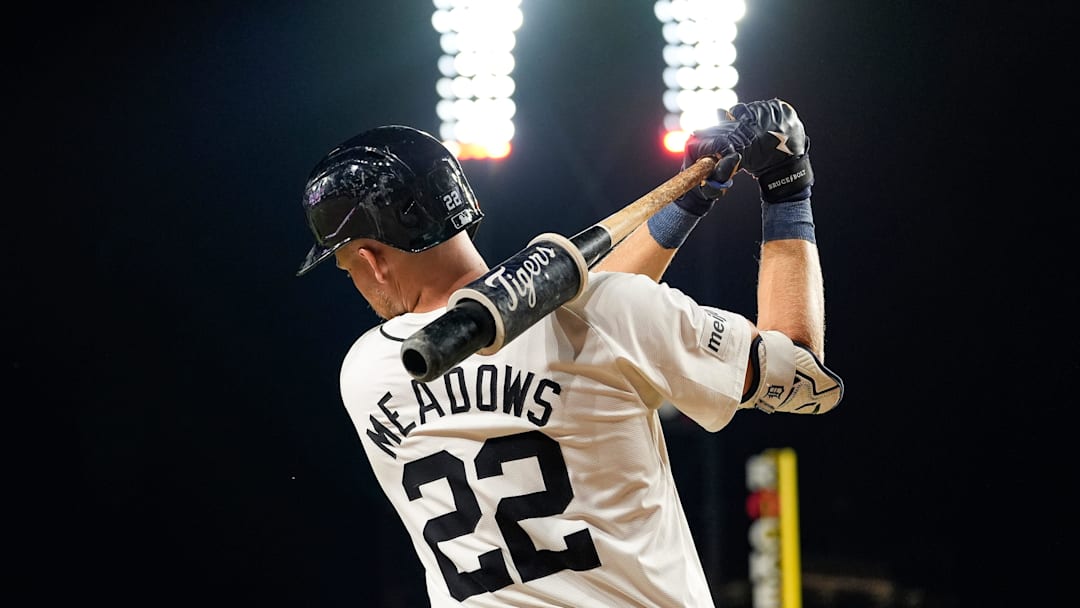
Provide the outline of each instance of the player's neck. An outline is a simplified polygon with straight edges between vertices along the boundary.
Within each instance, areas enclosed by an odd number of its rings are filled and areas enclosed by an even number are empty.
[[[441,251],[432,251],[430,255],[419,254],[415,259],[414,272],[416,279],[413,283],[416,287],[414,302],[410,312],[426,312],[444,307],[453,293],[484,275],[489,267],[469,241],[463,246],[452,241],[438,247],[450,246]]]

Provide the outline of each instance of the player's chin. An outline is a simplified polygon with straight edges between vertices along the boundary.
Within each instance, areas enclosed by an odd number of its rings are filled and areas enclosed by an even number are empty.
[[[386,321],[405,313],[408,311],[385,291],[381,289],[376,289],[375,297],[369,300],[369,305],[378,317]]]

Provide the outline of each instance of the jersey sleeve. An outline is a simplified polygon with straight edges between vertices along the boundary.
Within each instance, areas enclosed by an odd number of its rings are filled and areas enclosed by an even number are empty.
[[[640,394],[655,393],[707,430],[714,432],[726,426],[739,406],[748,362],[752,327],[750,321],[740,314],[714,307],[702,305],[678,289],[654,281],[643,275],[613,272],[590,273],[589,288],[571,305],[607,345],[615,364]]]

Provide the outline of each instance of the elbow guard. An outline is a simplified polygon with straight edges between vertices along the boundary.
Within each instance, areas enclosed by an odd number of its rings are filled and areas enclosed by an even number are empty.
[[[750,361],[753,371],[753,384],[743,397],[740,409],[756,408],[767,413],[782,412],[805,414],[818,414],[827,412],[835,408],[842,399],[844,388],[841,378],[823,365],[809,349],[794,342],[780,331],[761,331],[751,345]]]

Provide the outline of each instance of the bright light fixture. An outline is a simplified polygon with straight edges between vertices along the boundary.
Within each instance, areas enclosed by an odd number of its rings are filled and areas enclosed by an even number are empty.
[[[665,42],[663,57],[666,66],[661,76],[666,88],[662,98],[665,110],[663,146],[669,151],[681,154],[689,134],[695,130],[714,125],[719,121],[718,110],[730,108],[739,101],[734,89],[738,81],[738,73],[734,66],[736,51],[734,43],[737,33],[736,23],[745,15],[746,7],[745,0],[656,0],[653,11],[661,25],[661,33]]]
[[[438,136],[459,159],[483,158],[498,159],[509,155],[515,129],[513,119],[516,107],[512,97],[516,86],[512,75],[515,65],[513,50],[516,43],[516,32],[522,24],[521,0],[434,0],[433,27],[440,36],[440,45],[444,54],[437,60],[441,78],[435,83],[440,99],[435,110],[441,122]]]

